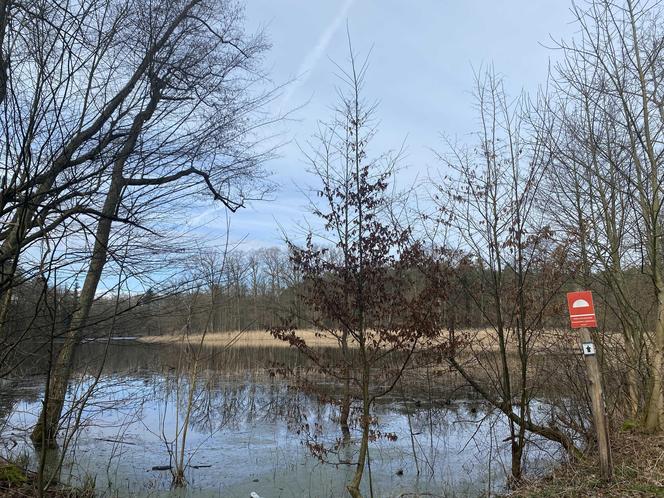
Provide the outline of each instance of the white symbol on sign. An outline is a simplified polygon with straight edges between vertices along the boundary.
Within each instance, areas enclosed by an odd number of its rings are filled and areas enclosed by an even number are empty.
[[[572,308],[583,308],[590,307],[590,305],[587,300],[582,299],[578,299],[572,304]]]
[[[595,355],[595,347],[593,343],[591,342],[585,342],[583,343],[582,344],[582,350],[584,355],[587,356]]]

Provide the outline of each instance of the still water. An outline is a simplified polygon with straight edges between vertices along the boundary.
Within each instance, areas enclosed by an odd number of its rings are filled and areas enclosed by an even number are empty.
[[[69,393],[70,428],[64,430],[60,451],[51,451],[46,458],[52,468],[62,458],[61,480],[77,485],[93,483],[98,496],[140,496],[249,497],[253,491],[263,498],[284,497],[346,497],[345,486],[355,470],[350,463],[356,455],[357,422],[350,444],[341,445],[336,406],[307,390],[298,388],[294,379],[273,374],[275,367],[297,368],[303,361],[286,348],[247,348],[241,351],[207,350],[195,377],[181,370],[182,353],[177,347],[124,341],[110,346],[90,343],[82,347],[76,379]],[[412,389],[397,389],[375,406],[370,458],[364,481],[366,494],[381,497],[430,496],[483,496],[505,489],[505,469],[509,469],[508,429],[502,418],[477,401],[463,396],[444,396],[441,391],[416,392]],[[28,459],[35,468],[39,458],[26,437],[39,409],[43,380],[37,376],[5,388],[0,403],[2,455]],[[527,471],[532,475],[547,471],[559,456],[555,446],[534,440],[527,452]],[[186,407],[190,392],[193,400],[184,449],[187,487],[171,490],[171,467],[181,450]],[[312,455],[310,445],[327,450],[319,457]],[[545,404],[534,407],[544,416]],[[83,397],[87,399],[86,404],[72,402]]]

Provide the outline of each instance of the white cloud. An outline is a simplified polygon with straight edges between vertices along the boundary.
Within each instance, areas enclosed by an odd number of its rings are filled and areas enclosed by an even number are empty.
[[[317,43],[307,54],[299,66],[296,77],[298,78],[294,83],[289,86],[282,99],[282,109],[287,108],[296,92],[305,85],[319,61],[324,55],[334,35],[343,21],[347,18],[349,12],[355,0],[346,0],[337,14],[327,26],[319,38]]]

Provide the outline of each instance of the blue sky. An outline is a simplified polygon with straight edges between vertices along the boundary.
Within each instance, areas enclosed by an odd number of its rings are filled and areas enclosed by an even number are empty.
[[[279,150],[279,157],[266,164],[278,188],[271,202],[257,202],[231,216],[231,241],[243,240],[244,248],[281,245],[281,228],[295,237],[297,224],[306,216],[306,199],[300,190],[315,185],[315,180],[307,175],[303,156],[297,144],[304,144],[315,130],[317,120],[326,120],[332,116],[331,108],[335,103],[335,61],[343,65],[347,57],[346,28],[348,24],[355,51],[364,55],[371,49],[370,66],[366,83],[366,98],[378,101],[379,133],[372,144],[375,151],[398,149],[405,140],[406,152],[398,182],[405,186],[417,178],[424,178],[439,167],[431,150],[442,147],[441,134],[468,141],[476,123],[471,92],[474,70],[492,64],[497,72],[504,76],[507,90],[513,95],[523,90],[533,94],[546,80],[549,64],[557,58],[551,39],[571,38],[575,31],[567,0],[314,0],[246,0],[246,17],[248,30],[264,29],[273,47],[265,58],[265,67],[273,83],[277,85],[293,80],[283,91],[282,98],[275,103],[275,112],[298,108],[289,121],[280,124],[278,130],[286,144]],[[220,208],[203,209],[197,221],[206,223],[204,231],[218,238],[226,229],[226,218]]]

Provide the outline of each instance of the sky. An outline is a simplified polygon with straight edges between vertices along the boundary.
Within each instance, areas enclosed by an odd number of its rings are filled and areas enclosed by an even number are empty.
[[[475,71],[491,65],[504,77],[507,91],[513,96],[523,91],[533,94],[546,81],[549,66],[558,56],[553,40],[570,39],[575,33],[569,0],[246,0],[246,25],[248,31],[263,30],[273,47],[265,56],[265,69],[273,85],[285,85],[272,110],[275,114],[290,111],[289,119],[279,124],[277,132],[283,145],[274,159],[265,164],[277,189],[269,201],[254,202],[230,217],[230,240],[246,249],[282,245],[284,234],[297,239],[299,228],[307,220],[305,192],[317,184],[309,174],[301,148],[316,131],[317,121],[331,119],[339,80],[335,76],[335,63],[345,66],[348,54],[347,31],[351,37],[354,50],[362,57],[370,53],[365,89],[367,99],[378,102],[379,131],[371,146],[374,151],[398,150],[405,143],[405,152],[397,182],[403,188],[417,179],[425,179],[440,168],[433,151],[443,149],[441,135],[472,143],[471,133],[476,127],[472,88]],[[222,237],[227,227],[226,215],[220,207],[207,206],[194,219],[210,237]]]

